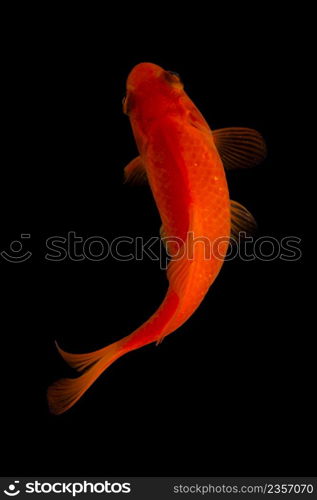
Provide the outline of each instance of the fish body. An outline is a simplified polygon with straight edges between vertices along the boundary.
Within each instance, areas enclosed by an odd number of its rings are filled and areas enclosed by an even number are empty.
[[[52,413],[62,413],[73,405],[104,370],[123,354],[153,342],[157,343],[181,326],[196,310],[221,269],[226,253],[232,228],[239,230],[253,225],[253,217],[240,204],[230,201],[225,172],[224,163],[230,168],[258,163],[265,155],[264,142],[259,134],[251,129],[222,129],[213,133],[206,121],[185,92],[178,76],[152,63],[140,63],[132,70],[127,81],[127,92],[123,107],[125,113],[129,116],[139,155],[125,169],[125,179],[146,178],[154,197],[162,222],[161,234],[171,257],[167,272],[168,286],[165,298],[159,308],[147,321],[128,336],[100,350],[85,354],[69,354],[57,347],[64,359],[83,375],[76,378],[59,380],[49,388],[48,397]]]
[[[174,308],[167,323],[156,326],[149,334],[149,342],[160,339],[180,326],[197,308],[220,270],[225,257],[231,229],[229,192],[222,162],[214,142],[211,130],[200,113],[184,91],[180,80],[156,65],[145,63],[134,68],[127,82],[127,93],[125,108],[128,113],[140,154],[140,163],[144,167],[162,222],[164,237],[171,240],[176,239],[180,244],[176,245],[176,259],[170,263],[168,271],[169,286],[166,298],[161,307],[173,300]],[[160,308],[149,321],[151,322],[162,312]]]

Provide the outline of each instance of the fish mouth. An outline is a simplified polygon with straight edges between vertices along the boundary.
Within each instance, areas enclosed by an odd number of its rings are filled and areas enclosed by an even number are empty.
[[[146,62],[142,62],[133,67],[128,77],[127,82],[127,91],[130,90],[132,91],[136,89],[140,83],[144,82],[145,80],[149,80],[158,78],[165,70],[161,67],[153,63]]]

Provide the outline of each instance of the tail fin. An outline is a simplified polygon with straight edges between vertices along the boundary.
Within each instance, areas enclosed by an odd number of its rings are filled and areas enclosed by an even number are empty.
[[[79,354],[68,353],[60,348],[56,341],[55,344],[59,353],[62,357],[71,367],[75,369],[79,372],[81,372],[88,368],[95,363],[105,355],[108,354],[109,356],[109,347],[114,346],[114,344],[105,347],[99,350],[87,353]]]
[[[61,379],[52,384],[48,389],[47,397],[50,410],[55,415],[63,413],[73,406],[81,397],[105,369],[108,367],[125,352],[121,346],[121,342],[119,341],[97,351],[85,354],[75,354],[67,353],[57,346],[60,353],[66,362],[79,371],[87,370],[83,374],[76,378],[67,378]]]

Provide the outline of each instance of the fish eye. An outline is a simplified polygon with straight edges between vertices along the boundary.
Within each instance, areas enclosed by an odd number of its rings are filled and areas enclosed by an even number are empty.
[[[180,75],[176,72],[172,71],[168,71],[169,74],[175,76],[180,80]]]
[[[122,105],[123,113],[127,114],[127,96],[125,95],[122,100]]]
[[[165,79],[171,84],[181,85],[182,87],[182,82],[180,77],[179,74],[173,71],[165,71],[164,74]]]
[[[131,111],[131,110],[134,105],[134,98],[133,94],[129,91],[125,96],[122,101],[123,111],[123,113],[128,115]]]

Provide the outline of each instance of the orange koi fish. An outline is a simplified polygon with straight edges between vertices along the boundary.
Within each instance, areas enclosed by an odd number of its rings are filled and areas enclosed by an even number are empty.
[[[179,76],[152,63],[141,63],[134,67],[128,77],[126,96],[123,103],[123,110],[129,117],[139,153],[138,157],[131,161],[125,169],[126,181],[146,178],[152,191],[162,222],[161,234],[171,258],[167,271],[168,289],[161,305],[149,319],[132,333],[122,339],[94,352],[79,354],[68,353],[57,347],[64,360],[81,374],[76,378],[60,379],[48,388],[49,407],[52,413],[61,414],[74,405],[93,383],[113,362],[126,353],[153,342],[157,343],[180,327],[196,310],[221,269],[227,251],[230,235],[250,228],[256,224],[251,214],[239,203],[230,200],[224,168],[249,167],[264,159],[266,150],[262,136],[254,130],[246,128],[228,128],[211,131],[204,118],[185,92]]]

